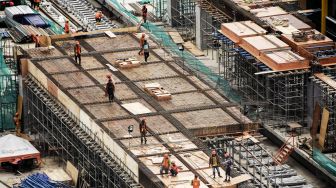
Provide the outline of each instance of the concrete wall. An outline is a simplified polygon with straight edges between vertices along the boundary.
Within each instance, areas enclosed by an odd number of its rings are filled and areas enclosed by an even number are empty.
[[[137,182],[139,182],[139,169],[138,164],[131,156],[127,154],[127,152],[123,150],[121,146],[117,143],[102,129],[101,129],[99,125],[68,96],[62,91],[45,75],[28,59],[28,72],[34,76],[45,88],[48,88],[48,91],[55,97],[77,118],[85,125],[80,126],[85,126],[91,130],[99,139],[103,141],[105,147],[101,147],[107,150],[106,148],[110,149],[124,164],[126,164],[129,169],[134,173],[136,177],[134,177]]]

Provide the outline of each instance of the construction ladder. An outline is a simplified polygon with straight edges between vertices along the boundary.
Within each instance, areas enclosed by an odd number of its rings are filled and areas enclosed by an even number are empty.
[[[284,163],[288,158],[290,155],[294,150],[294,140],[295,137],[292,133],[289,138],[287,140],[278,151],[273,157],[274,162],[278,165],[280,165]]]

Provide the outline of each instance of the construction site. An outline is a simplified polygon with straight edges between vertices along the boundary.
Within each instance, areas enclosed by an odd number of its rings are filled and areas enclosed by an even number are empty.
[[[16,1],[8,0],[1,4],[0,19],[2,23],[0,43],[0,187],[38,187],[87,188],[91,187],[146,188],[195,188],[204,187],[221,188],[335,188],[336,181],[336,0],[309,1],[303,0],[90,0],[46,0]]]

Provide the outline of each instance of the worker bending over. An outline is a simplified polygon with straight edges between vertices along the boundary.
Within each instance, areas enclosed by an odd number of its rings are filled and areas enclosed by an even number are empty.
[[[195,175],[193,180],[191,182],[192,187],[195,188],[199,188],[200,186],[200,180],[199,180],[197,175]]]
[[[67,19],[65,22],[64,28],[64,32],[67,34],[71,33],[70,32],[69,20]]]
[[[165,174],[168,174],[169,168],[170,170],[171,162],[169,158],[169,155],[168,154],[164,154],[164,157],[161,163],[160,173],[163,177],[163,172],[164,170]]]
[[[97,23],[100,23],[103,15],[102,16],[102,11],[97,11],[95,15],[95,19]]]
[[[220,174],[219,168],[220,162],[219,158],[216,152],[216,150],[212,150],[211,157],[210,155],[209,162],[209,166],[211,166],[213,170],[213,178],[215,178],[215,172],[217,169],[218,176],[221,177],[223,177]]]
[[[173,177],[177,176],[177,175],[179,171],[178,167],[173,160],[172,162],[171,165],[172,163],[171,167],[170,172]]]
[[[147,9],[146,5],[143,5],[142,10],[143,23],[146,23],[147,17]]]
[[[80,67],[81,65],[81,47],[79,41],[76,41],[76,43],[74,47],[75,62],[79,64]]]
[[[32,35],[32,39],[35,44],[35,48],[40,47],[40,40],[38,35]]]
[[[111,77],[112,76],[108,76],[108,83],[106,85],[105,91],[105,95],[108,96],[109,102],[112,103],[114,99],[115,87],[115,85]]]
[[[146,145],[147,143],[146,134],[148,130],[147,131],[147,126],[145,118],[143,118],[140,123],[139,125],[139,129],[141,136],[141,144],[143,144],[143,140]]]

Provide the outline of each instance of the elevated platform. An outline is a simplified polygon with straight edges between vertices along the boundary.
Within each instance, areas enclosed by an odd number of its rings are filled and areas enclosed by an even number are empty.
[[[91,34],[81,35],[76,38],[63,36],[52,40],[52,44],[55,48],[47,53],[38,48],[22,51],[27,58],[22,60],[22,69],[25,75],[29,74],[36,78],[45,88],[73,114],[96,134],[115,154],[119,158],[139,177],[146,177],[141,179],[142,183],[153,185],[159,184],[166,187],[188,187],[195,174],[199,175],[203,185],[211,185],[213,180],[209,176],[212,172],[208,165],[207,155],[203,151],[203,145],[193,137],[198,136],[205,136],[240,132],[254,129],[257,125],[241,114],[237,106],[231,103],[223,96],[213,88],[195,76],[191,72],[183,71],[179,65],[172,61],[172,58],[151,39],[147,39],[151,48],[148,63],[144,62],[143,57],[138,55],[139,40],[134,33],[115,33],[116,37],[111,38],[104,33]],[[159,176],[159,163],[164,153],[169,153],[172,159],[182,168],[178,178]],[[167,101],[157,101],[149,94],[145,92],[144,86],[149,83],[158,83],[172,94],[172,99]],[[106,75],[111,75],[116,84],[115,101],[111,104],[105,96],[104,88],[107,81]],[[114,66],[118,59],[126,59],[133,58],[141,62],[141,66],[130,69],[119,69]],[[138,125],[142,117],[146,118],[149,131],[147,145],[141,145]],[[75,64],[71,50],[75,40],[79,40],[82,47],[82,66]],[[204,156],[203,161],[183,154],[187,152],[197,153]],[[128,135],[128,125],[134,125],[134,132]]]

